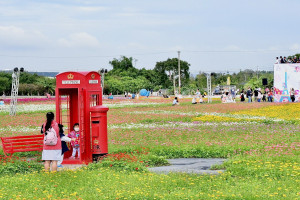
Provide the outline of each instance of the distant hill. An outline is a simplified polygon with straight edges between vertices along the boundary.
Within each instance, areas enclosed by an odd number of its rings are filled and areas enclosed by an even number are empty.
[[[40,76],[50,77],[54,77],[60,72],[33,72],[25,71],[28,73],[32,74],[36,74]],[[0,72],[10,73],[14,72],[11,70],[0,70]]]
[[[27,72],[31,74],[36,74],[40,76],[50,77],[54,77],[60,72]]]

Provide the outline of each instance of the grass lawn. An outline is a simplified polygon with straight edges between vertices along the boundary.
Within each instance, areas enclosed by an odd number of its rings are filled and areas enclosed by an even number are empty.
[[[65,171],[54,173],[44,173],[40,161],[40,153],[33,152],[18,154],[11,159],[5,159],[0,148],[0,199],[296,199],[300,198],[299,184],[300,166],[299,162],[300,132],[300,103],[279,104],[273,103],[244,103],[224,104],[217,102],[209,104],[192,105],[190,99],[181,100],[179,106],[171,106],[171,99],[150,99],[105,101],[110,108],[108,115],[109,156],[97,164],[91,164],[77,171]],[[25,109],[15,117],[11,117],[5,112],[0,113],[0,136],[28,135],[37,134],[47,111],[52,109],[54,102],[46,103],[26,103],[23,107],[39,106],[39,111]],[[150,173],[147,168],[167,164],[166,158],[185,158],[183,157],[216,158],[227,158],[226,162],[213,169],[227,169],[218,175],[204,175],[173,173],[167,175]],[[32,161],[27,161],[26,157],[37,157]]]

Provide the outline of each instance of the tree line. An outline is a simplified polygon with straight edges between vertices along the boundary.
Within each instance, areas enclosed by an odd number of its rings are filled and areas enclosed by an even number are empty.
[[[55,91],[55,86],[56,80],[53,78],[46,77],[44,76],[40,76],[36,74],[32,74],[27,72],[22,72],[21,74],[20,72],[19,85],[19,95],[43,95],[47,93],[51,94],[53,95]],[[0,92],[2,91],[4,95],[9,95],[11,94],[12,82],[12,72],[0,72]]]
[[[142,89],[157,91],[160,89],[167,89],[170,95],[174,93],[174,84],[176,89],[178,89],[179,80],[178,73],[178,58],[169,58],[164,61],[157,62],[153,69],[138,69],[133,64],[134,59],[131,57],[121,56],[119,59],[115,58],[109,62],[113,69],[108,72],[105,76],[104,94],[123,94],[124,92],[137,93]],[[227,85],[227,80],[230,76],[231,85],[235,85],[238,89],[245,89],[249,87],[258,87],[265,88],[262,84],[262,78],[268,78],[268,87],[273,87],[273,71],[255,71],[250,69],[246,69],[239,72],[231,74],[227,73],[211,73],[212,88],[218,85]],[[20,74],[19,95],[43,95],[46,93],[54,94],[55,90],[55,78],[51,78],[25,72]],[[191,75],[189,71],[190,65],[187,61],[180,60],[180,71],[181,93],[184,94],[192,94],[198,89],[203,92],[206,90],[207,84],[206,72],[200,72],[196,75]],[[3,91],[6,95],[10,95],[12,82],[11,73],[4,72],[0,72],[0,92]]]
[[[109,64],[114,68],[105,75],[105,79],[104,94],[121,94],[125,92],[135,93],[142,89],[157,91],[160,89],[168,89],[170,95],[174,93],[174,84],[177,91],[178,89],[179,80],[178,77],[178,58],[170,58],[164,61],[157,62],[154,69],[138,69],[133,66],[133,58],[123,56],[118,59],[113,59]],[[273,84],[273,71],[255,71],[250,69],[246,69],[239,72],[231,74],[227,73],[211,73],[211,80],[213,88],[218,85],[227,85],[227,80],[230,76],[231,85],[235,85],[238,89],[242,89],[258,87],[263,88],[267,86],[272,88]],[[207,77],[205,72],[200,72],[195,76],[190,74],[189,70],[190,64],[186,61],[180,60],[180,72],[181,94],[193,94],[198,89],[202,92],[206,91],[207,83]],[[268,80],[268,85],[263,86],[262,81],[263,77]]]

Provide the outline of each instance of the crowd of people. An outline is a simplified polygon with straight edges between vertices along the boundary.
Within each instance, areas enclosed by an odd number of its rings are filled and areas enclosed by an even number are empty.
[[[235,89],[233,86],[230,90],[226,90],[222,93],[221,98],[222,103],[235,103],[235,101],[236,95],[239,90],[235,90]]]
[[[243,88],[240,95],[241,101],[242,102],[243,102],[247,99],[246,98],[248,99],[248,103],[255,102],[259,102],[263,101],[264,102],[268,101],[269,102],[273,102],[273,88],[270,90],[267,86],[267,89],[266,87],[263,93],[261,89],[262,88],[257,88],[253,90],[253,89],[249,87],[246,92]]]
[[[274,90],[273,88],[269,89],[267,86],[265,89],[257,88],[253,89],[249,87],[247,90],[243,89],[240,93],[240,101],[243,102],[248,101],[248,103],[255,102],[273,102],[274,100]],[[233,88],[229,90],[231,91],[226,91],[221,95],[221,99],[222,103],[236,103],[235,98],[236,100],[236,95],[240,91]],[[192,104],[202,103],[204,102],[202,98],[203,97],[199,91],[198,89],[197,91],[192,99]],[[290,94],[290,98],[292,102],[295,102],[295,92],[294,88],[291,88],[289,94]],[[178,97],[175,97],[173,101],[173,106],[175,105],[179,105]]]
[[[199,104],[204,102],[202,96],[203,98],[206,94],[204,92],[203,96],[198,88],[197,90],[194,97],[192,99],[192,104],[196,104],[199,103]],[[175,96],[175,97],[172,104],[173,106],[178,105],[179,105],[178,97]]]
[[[295,56],[291,58],[284,57],[280,56],[281,57],[276,57],[275,64],[289,64],[296,63],[300,63],[300,56],[298,59],[297,56]]]
[[[246,98],[248,99],[248,103],[255,102],[264,102],[268,101],[269,102],[273,102],[274,100],[274,90],[273,88],[269,89],[270,88],[266,87],[263,92],[261,88],[255,88],[253,91],[253,89],[249,87],[246,92],[243,88],[240,95],[241,101],[242,102],[243,102],[247,99]],[[292,102],[295,102],[295,93],[294,88],[291,88],[290,93],[289,91],[290,97]]]

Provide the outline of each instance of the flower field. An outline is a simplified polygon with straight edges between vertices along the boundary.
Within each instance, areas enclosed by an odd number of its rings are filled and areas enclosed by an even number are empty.
[[[104,100],[104,104],[111,108],[108,113],[108,131],[109,155],[100,162],[92,164],[75,171],[68,170],[55,173],[43,173],[40,161],[40,153],[33,152],[16,154],[12,160],[4,158],[1,148],[0,151],[0,199],[300,199],[300,152],[300,103],[279,104],[273,103],[246,103],[222,104],[217,101],[211,104],[191,105],[191,99],[180,100],[180,106],[171,106],[171,99],[154,99],[150,98],[135,100],[124,99]],[[9,116],[6,110],[0,112],[0,136],[30,135],[39,133],[39,129],[44,120],[46,111],[55,109],[55,101],[35,102],[25,102],[20,105],[20,113],[14,117]],[[203,175],[174,173],[168,174],[156,174],[148,171],[149,167],[167,164],[166,158],[190,158],[188,157],[211,158],[227,158],[226,162],[213,168],[226,170],[218,175]],[[28,157],[38,158],[28,160]]]

